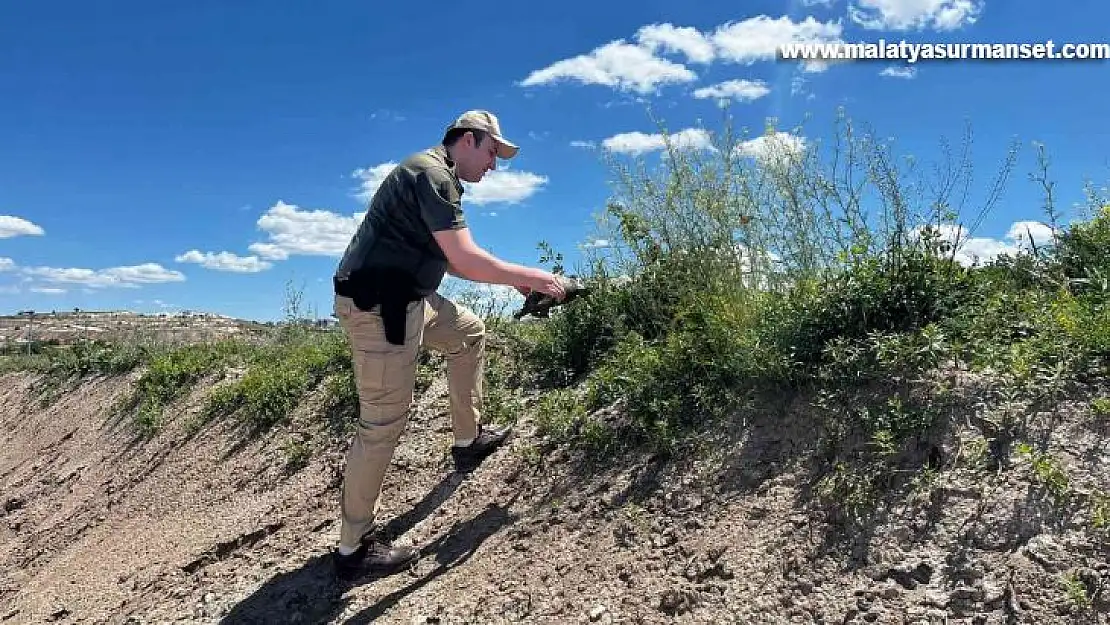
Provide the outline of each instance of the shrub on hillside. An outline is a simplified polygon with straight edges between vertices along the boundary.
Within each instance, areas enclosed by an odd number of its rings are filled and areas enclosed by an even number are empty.
[[[1110,290],[1110,203],[1100,207],[1097,213],[1091,220],[1075,224],[1059,234],[1058,256],[1063,274],[1073,284],[1076,291],[1082,293],[1104,293]]]
[[[969,281],[966,269],[937,251],[923,246],[901,249],[890,258],[876,257],[864,258],[824,280],[804,280],[793,288],[783,304],[784,340],[788,343],[794,361],[803,374],[812,373],[825,362],[826,347],[835,339],[859,339],[874,334],[914,333],[933,323],[956,314],[965,304]]]
[[[130,344],[113,344],[101,341],[83,341],[67,347],[60,347],[50,351],[50,358],[46,365],[46,372],[57,375],[82,377],[91,374],[117,375],[129,372],[141,364],[147,356],[147,350],[140,345]]]
[[[869,136],[857,137],[849,125],[830,160],[821,163],[814,150],[782,150],[743,161],[754,145],[790,145],[772,131],[758,141],[729,144],[729,135],[711,150],[681,149],[668,143],[659,176],[649,174],[645,166],[623,168],[624,196],[610,203],[599,238],[610,242],[592,262],[600,296],[579,302],[530,329],[531,363],[539,370],[557,371],[560,384],[584,380],[583,402],[567,414],[596,426],[590,412],[619,402],[627,417],[621,424],[629,433],[668,445],[686,428],[702,426],[742,405],[751,390],[810,382],[841,388],[851,398],[853,385],[917,380],[923,372],[958,359],[1004,367],[1031,385],[1051,378],[1052,372],[1089,366],[1106,346],[1103,304],[1083,296],[1070,299],[1055,291],[1060,283],[1050,246],[979,268],[963,265],[952,235],[967,236],[949,205],[965,166],[953,166],[934,198],[914,195],[929,185],[911,185],[896,159]],[[894,446],[932,423],[933,413],[914,416],[856,421],[863,434]],[[1063,258],[1080,258],[1075,266],[1100,262],[1099,242],[1110,238],[1092,226],[1062,238]],[[1012,162],[1011,154],[975,221],[991,208]],[[877,210],[867,217],[868,186],[876,192]],[[608,290],[612,275],[628,275],[628,285]],[[541,415],[541,419],[562,424],[565,415]],[[547,407],[569,406],[574,402],[559,400]]]
[[[206,419],[237,412],[243,420],[259,428],[269,427],[287,418],[305,394],[323,380],[335,374],[344,374],[351,369],[349,345],[344,334],[338,330],[315,334],[305,333],[262,348],[251,357],[243,377],[216,388],[209,397],[204,411]]]

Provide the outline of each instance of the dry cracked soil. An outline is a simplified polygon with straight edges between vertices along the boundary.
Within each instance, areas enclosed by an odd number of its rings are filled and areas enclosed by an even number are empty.
[[[853,532],[813,508],[815,431],[804,408],[787,403],[720,435],[693,459],[671,460],[643,454],[598,467],[573,449],[543,444],[525,414],[511,443],[468,476],[454,473],[447,453],[450,435],[445,379],[437,379],[419,397],[383,488],[381,532],[421,548],[421,559],[402,573],[341,587],[332,577],[329,555],[337,536],[336,514],[346,438],[312,427],[314,412],[302,413],[291,426],[260,433],[244,432],[228,419],[190,430],[204,385],[177,406],[166,427],[150,440],[137,437],[114,409],[134,385],[135,376],[88,379],[42,405],[34,374],[13,373],[0,380],[0,624],[61,623],[854,623],[1107,623],[1108,543],[1091,533],[1085,511],[1059,510],[1020,466],[978,471],[947,461],[929,486],[895,501]],[[1047,442],[1076,483],[1110,483],[1107,434],[1078,419],[1052,428]],[[300,466],[288,467],[290,441],[303,440],[308,431],[318,443]],[[1090,605],[1078,606],[1061,581],[1067,573],[1084,586]],[[950,440],[944,448],[946,458],[960,455]]]

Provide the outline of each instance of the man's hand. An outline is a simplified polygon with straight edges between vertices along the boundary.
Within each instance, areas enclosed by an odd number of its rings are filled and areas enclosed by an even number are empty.
[[[564,279],[557,275],[538,269],[533,269],[532,279],[529,284],[530,290],[541,292],[552,297],[557,301],[562,302],[566,295],[564,284]]]

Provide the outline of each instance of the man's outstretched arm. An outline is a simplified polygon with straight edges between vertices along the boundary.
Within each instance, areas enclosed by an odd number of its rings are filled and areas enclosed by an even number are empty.
[[[561,299],[564,295],[562,284],[557,277],[541,269],[528,267],[501,260],[484,250],[475,243],[467,227],[437,231],[432,234],[447,257],[451,274],[458,277],[478,282],[507,285],[515,287],[522,292],[537,290]]]

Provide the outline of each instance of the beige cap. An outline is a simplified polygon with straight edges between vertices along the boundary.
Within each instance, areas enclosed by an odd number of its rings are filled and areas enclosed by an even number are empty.
[[[519,151],[519,147],[502,136],[498,119],[493,113],[483,110],[472,110],[464,113],[460,116],[448,127],[447,131],[458,128],[474,129],[486,132],[499,144],[498,157],[502,159],[509,159],[515,156]]]

